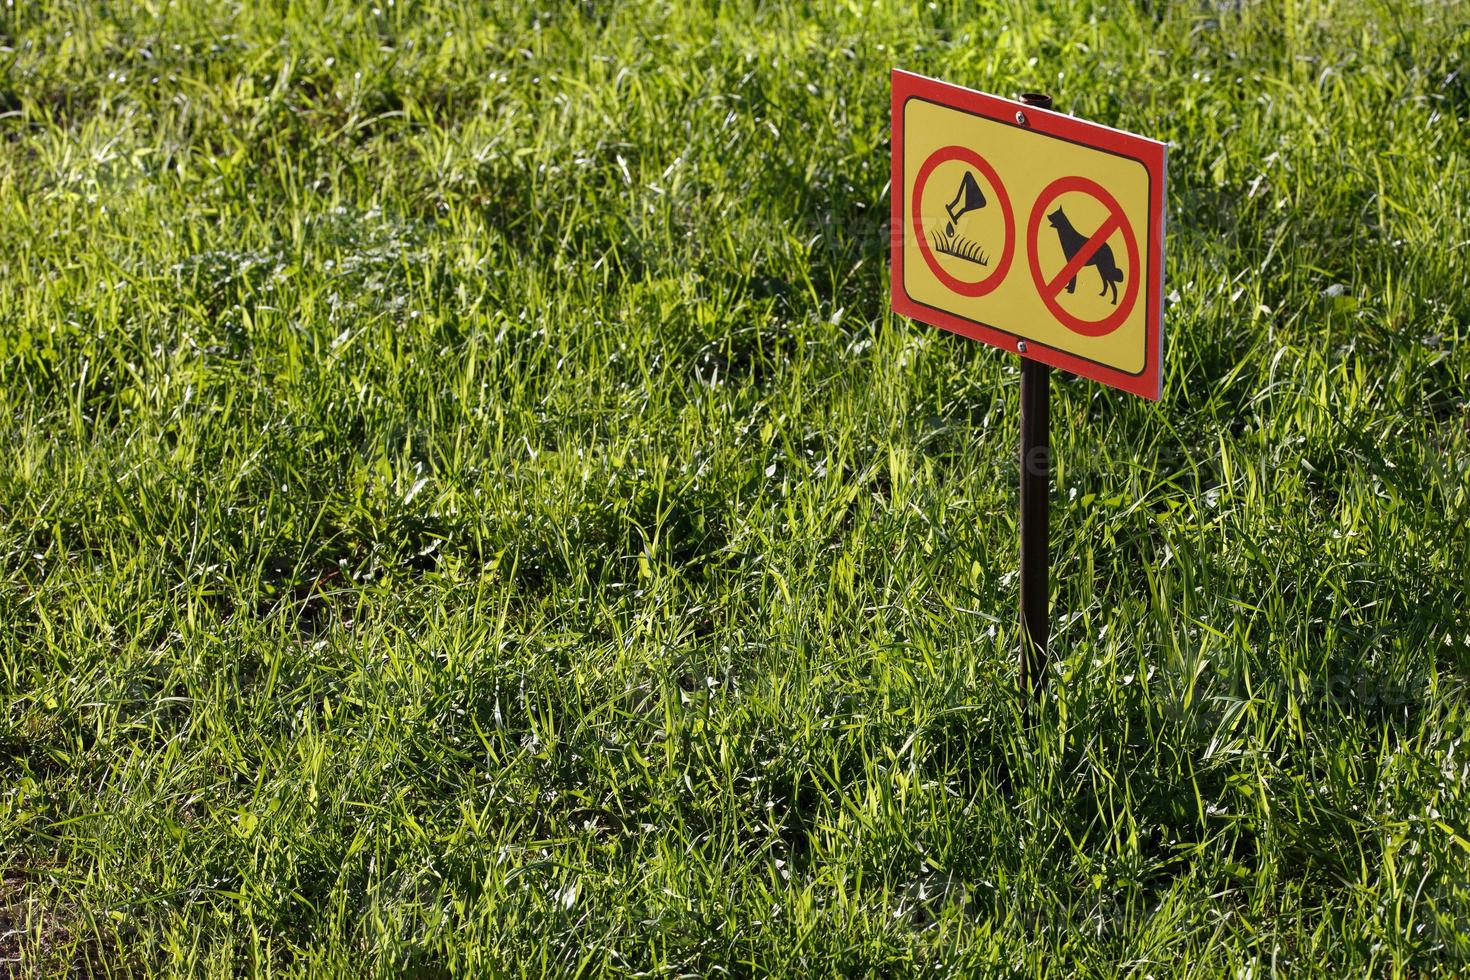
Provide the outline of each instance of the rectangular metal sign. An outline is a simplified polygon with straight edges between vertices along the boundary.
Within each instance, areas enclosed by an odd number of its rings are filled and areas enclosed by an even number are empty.
[[[895,312],[1154,400],[1161,392],[1163,256],[1166,146],[1157,141],[895,69],[892,74],[892,304]]]

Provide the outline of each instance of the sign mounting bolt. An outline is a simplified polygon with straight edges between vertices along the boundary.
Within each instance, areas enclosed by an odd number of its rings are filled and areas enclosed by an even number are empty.
[[[1028,124],[1026,114],[1022,111],[1018,110],[1015,116],[1017,124],[1024,125]]]
[[[1020,340],[1017,348],[1019,353],[1025,353],[1027,349],[1026,341]]]

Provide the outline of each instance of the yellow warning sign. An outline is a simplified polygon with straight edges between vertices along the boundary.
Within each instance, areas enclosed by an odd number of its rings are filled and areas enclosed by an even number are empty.
[[[893,298],[896,311],[1152,398],[1158,398],[1161,344],[1164,147],[1161,143],[1069,117],[902,72],[893,73]]]

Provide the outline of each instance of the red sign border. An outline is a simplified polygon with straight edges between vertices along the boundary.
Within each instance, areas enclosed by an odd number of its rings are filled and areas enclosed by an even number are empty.
[[[1164,275],[1164,189],[1167,169],[1165,144],[1052,111],[1040,109],[894,68],[891,73],[891,302],[894,312],[1015,353],[1023,340],[1026,350],[1021,355],[1155,401],[1161,397],[1163,340],[1162,309]],[[1147,291],[1145,361],[1142,371],[1132,374],[1044,344],[1032,338],[922,304],[906,294],[903,275],[906,233],[903,166],[905,104],[916,97],[1007,125],[1118,155],[1142,163],[1149,177],[1149,208],[1145,251],[1148,272],[1156,287]],[[1026,125],[1017,122],[1017,113],[1025,113]]]

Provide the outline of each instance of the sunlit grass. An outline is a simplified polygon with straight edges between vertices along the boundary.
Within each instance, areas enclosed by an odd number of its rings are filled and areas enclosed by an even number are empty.
[[[499,3],[100,4],[71,1],[5,6],[0,26],[0,955],[18,976],[112,975],[1075,975],[1455,974],[1470,962],[1470,796],[1464,735],[1470,647],[1470,138],[1470,13],[1454,3],[1093,4]],[[1063,110],[1170,141],[1166,382],[1157,406],[1059,375],[1053,399],[1055,680],[1031,730],[1014,702],[1016,359],[890,315],[886,296],[888,69],[895,65],[1002,94],[1046,90]]]

